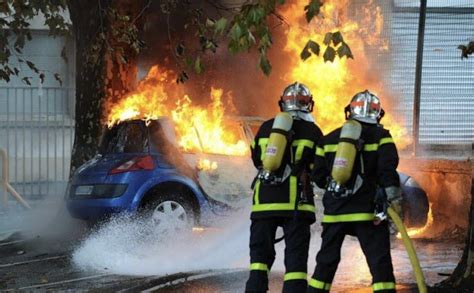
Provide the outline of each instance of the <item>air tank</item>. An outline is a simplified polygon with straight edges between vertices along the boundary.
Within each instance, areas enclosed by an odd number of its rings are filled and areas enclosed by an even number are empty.
[[[263,167],[265,171],[269,172],[273,172],[277,170],[281,165],[282,159],[285,152],[286,147],[287,143],[287,133],[291,130],[293,119],[291,115],[285,112],[280,112],[275,118],[272,127],[272,129],[267,146],[263,160]]]
[[[357,153],[356,145],[343,139],[353,140],[356,141],[361,137],[362,127],[360,123],[352,119],[345,122],[341,130],[340,137],[340,141],[337,146],[337,149],[331,173],[332,179],[340,186],[345,184],[351,177],[354,164]]]

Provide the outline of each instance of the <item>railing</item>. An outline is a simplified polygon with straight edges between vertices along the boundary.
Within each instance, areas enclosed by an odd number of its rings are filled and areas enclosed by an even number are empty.
[[[2,159],[2,182],[3,191],[4,193],[2,203],[3,201],[4,208],[8,208],[8,193],[9,193],[22,205],[27,209],[31,209],[30,205],[26,202],[16,190],[10,185],[9,180],[9,164],[7,152],[4,149],[0,148],[0,155]]]

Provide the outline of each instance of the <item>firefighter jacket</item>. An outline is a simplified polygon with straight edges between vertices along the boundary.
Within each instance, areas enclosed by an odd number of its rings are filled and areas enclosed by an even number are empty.
[[[370,221],[374,220],[375,198],[376,191],[378,187],[400,186],[399,176],[396,170],[399,160],[397,150],[392,137],[389,132],[380,125],[362,123],[362,129],[360,150],[357,152],[351,177],[348,182],[348,187],[352,188],[357,175],[361,176],[363,180],[362,186],[353,194],[344,198],[335,198],[331,192],[326,191],[323,197],[324,215],[322,222],[327,223],[343,222]],[[341,128],[338,128],[321,139],[316,149],[316,155],[312,174],[312,178],[320,188],[326,188],[331,172],[340,136]]]
[[[285,151],[280,168],[276,172],[277,176],[282,175],[286,166],[289,165],[292,169],[291,175],[279,184],[275,185],[266,184],[257,179],[254,186],[253,202],[251,219],[273,217],[273,216],[294,217],[296,207],[299,213],[297,214],[315,221],[315,210],[312,189],[309,184],[309,178],[305,187],[303,183],[304,172],[309,175],[310,171],[310,166],[314,161],[316,145],[322,134],[321,130],[314,123],[298,119],[295,119],[292,126],[290,138]],[[251,152],[253,163],[257,169],[262,168],[262,162],[264,158],[268,141],[274,120],[274,118],[263,123],[257,133],[251,147]],[[303,192],[303,188],[305,188],[304,194],[307,200],[301,203],[301,199]]]

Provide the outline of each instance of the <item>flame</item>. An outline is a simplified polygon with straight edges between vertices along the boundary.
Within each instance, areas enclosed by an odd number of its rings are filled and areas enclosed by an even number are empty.
[[[210,159],[200,159],[198,162],[197,167],[199,170],[208,171],[212,171],[217,169],[218,167],[218,166],[217,162],[209,160]]]
[[[410,238],[418,238],[423,236],[425,232],[429,230],[432,227],[433,223],[432,207],[432,203],[429,204],[428,218],[426,223],[423,227],[419,228],[411,228],[407,229],[407,233]],[[399,239],[401,239],[401,234],[399,233],[398,232],[396,237]]]
[[[184,151],[243,156],[248,153],[248,144],[237,136],[240,134],[237,123],[224,120],[225,108],[222,102],[223,89],[211,88],[210,95],[211,103],[206,107],[194,105],[190,95],[182,94],[170,79],[174,76],[172,72],[163,69],[157,66],[153,66],[146,77],[140,82],[135,91],[125,96],[119,101],[115,103],[110,102],[105,106],[109,111],[107,117],[108,128],[123,121],[134,119],[142,119],[146,121],[163,117],[172,117],[178,137],[178,144]]]
[[[343,109],[355,93],[368,89],[381,98],[383,107],[387,109],[391,96],[387,92],[381,78],[381,72],[374,72],[374,66],[370,63],[373,58],[368,51],[372,46],[383,51],[389,50],[389,44],[381,35],[384,23],[381,9],[370,1],[363,7],[355,12],[355,16],[363,19],[357,22],[349,16],[351,1],[345,0],[326,2],[322,7],[320,15],[307,25],[303,12],[306,1],[296,1],[288,6],[282,14],[289,26],[287,30],[287,41],[285,49],[291,59],[291,69],[285,78],[287,80],[302,82],[311,89],[315,98],[315,117],[318,124],[325,133],[341,126],[345,119]],[[300,60],[299,53],[309,39],[316,41],[322,46],[320,55],[324,54],[326,47],[323,43],[326,32],[340,31],[343,35],[345,42],[350,46],[355,59],[337,58],[332,62],[324,62],[323,57],[312,57],[304,61]],[[391,132],[398,147],[403,148],[409,145],[411,141],[407,134],[406,128],[388,112],[382,121]]]

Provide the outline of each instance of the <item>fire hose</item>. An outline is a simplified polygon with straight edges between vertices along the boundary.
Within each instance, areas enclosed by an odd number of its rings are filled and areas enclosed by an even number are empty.
[[[387,207],[387,212],[390,217],[400,233],[406,250],[408,254],[415,276],[419,292],[422,293],[426,293],[427,289],[423,273],[421,269],[420,265],[415,249],[411,240],[401,219],[397,213],[391,207]]]

